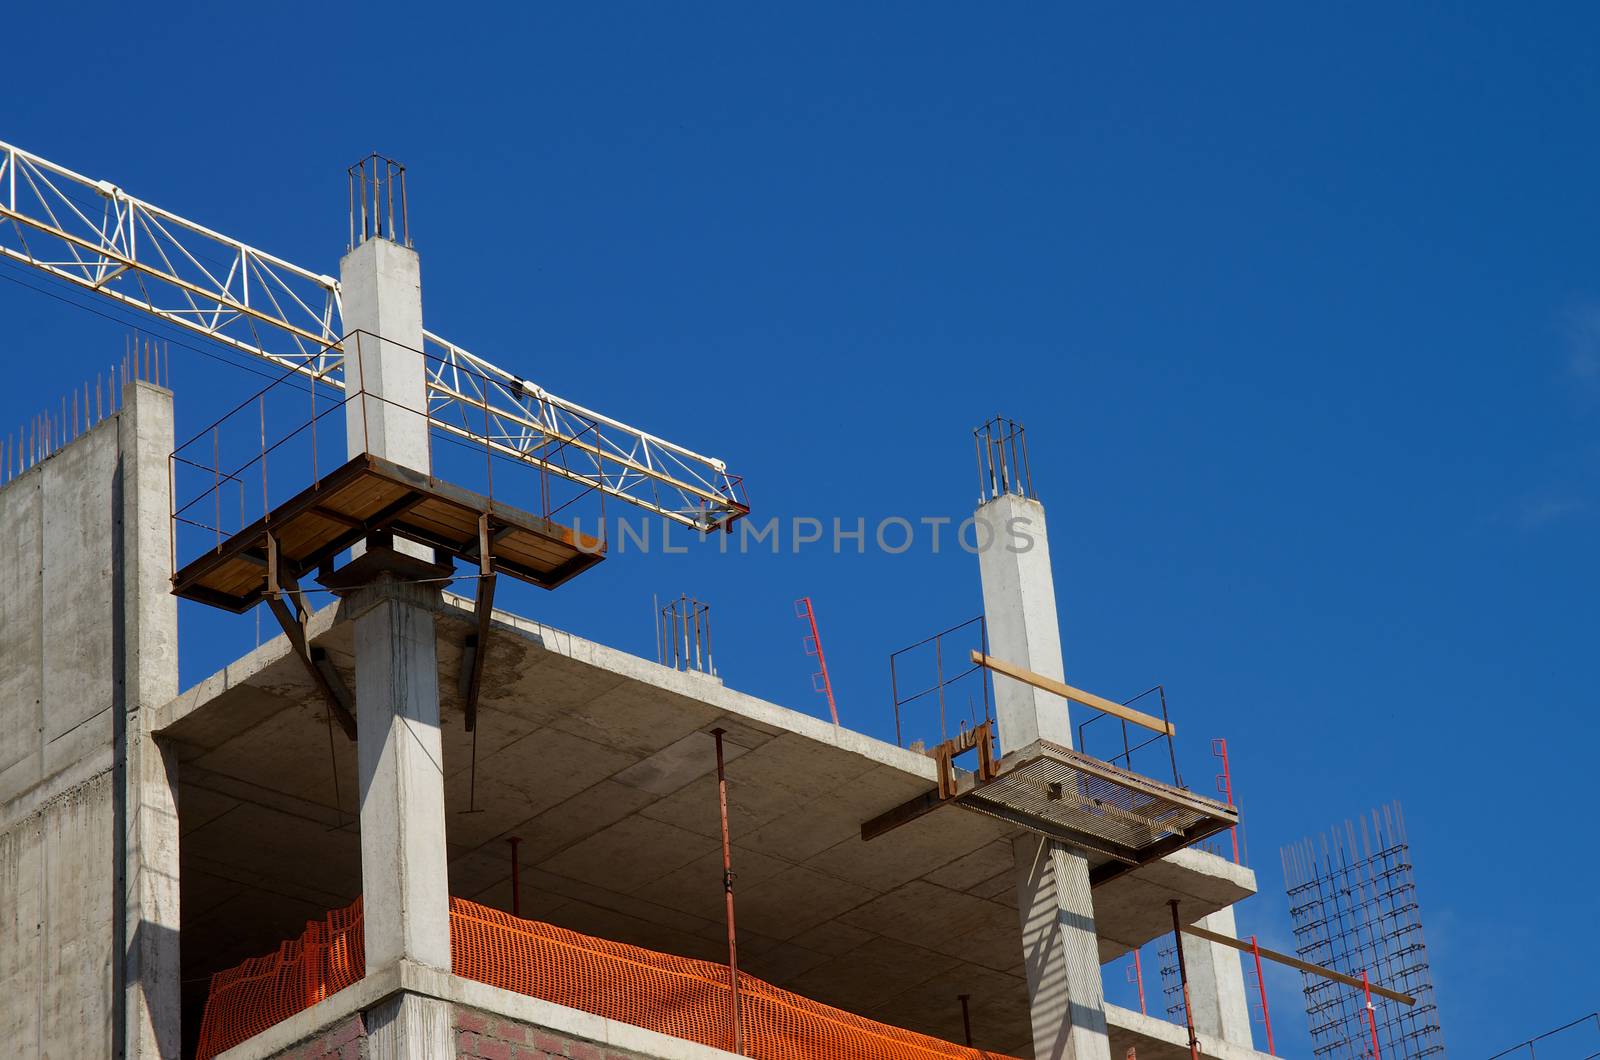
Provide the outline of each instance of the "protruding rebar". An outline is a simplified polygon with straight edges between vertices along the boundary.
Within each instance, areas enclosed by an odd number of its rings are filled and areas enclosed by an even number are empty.
[[[658,628],[658,661],[675,669],[687,671],[692,670],[715,676],[716,672],[711,651],[711,631],[708,605],[682,594],[679,598],[659,609]]]
[[[519,846],[522,839],[516,835],[506,838],[511,850],[511,911],[513,916],[520,917],[520,871]]]
[[[980,486],[979,504],[985,503],[1008,492],[1035,500],[1027,454],[1024,429],[1021,424],[997,415],[974,431]]]
[[[374,152],[348,168],[348,205],[350,213],[350,250],[370,238],[385,238],[408,247],[412,245],[409,230],[405,167],[397,162]],[[397,182],[399,186],[399,217],[396,221],[395,204]]]

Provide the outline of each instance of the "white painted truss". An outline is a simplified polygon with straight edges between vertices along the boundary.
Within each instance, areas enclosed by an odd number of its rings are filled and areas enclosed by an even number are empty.
[[[332,276],[314,273],[134,197],[109,182],[95,180],[0,141],[0,254],[268,362],[343,389],[344,352],[339,283]],[[431,332],[426,333],[429,414],[435,426],[698,530],[720,529],[748,511],[740,481],[723,463],[551,394]]]

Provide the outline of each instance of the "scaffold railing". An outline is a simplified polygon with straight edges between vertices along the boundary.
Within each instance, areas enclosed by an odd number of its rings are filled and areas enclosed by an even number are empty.
[[[369,392],[362,380],[363,345],[379,343],[392,354],[395,343],[355,332],[343,340],[358,355],[352,390],[333,390],[287,369],[276,380],[179,444],[169,458],[172,502],[170,547],[175,593],[238,612],[272,594],[263,560],[273,558],[292,579],[319,568],[357,541],[397,534],[443,554],[481,562],[492,553],[492,568],[552,588],[601,559],[606,551],[605,492],[553,474],[550,469],[569,459],[569,443],[552,444],[536,464],[509,459],[496,446],[487,427],[473,439],[445,429],[418,389],[414,398]],[[378,430],[409,436],[410,457],[390,460],[372,450]],[[492,413],[479,406],[486,424]]]
[[[589,498],[598,512],[586,520],[597,538],[604,539],[604,490],[553,474],[553,468],[573,460],[574,441],[548,442],[539,460],[531,464],[507,458],[488,425],[471,436],[451,428],[469,405],[455,402],[446,409],[419,401],[412,404],[369,390],[361,377],[359,350],[367,343],[398,344],[356,331],[341,340],[358,354],[356,378],[349,389],[336,389],[289,370],[177,445],[170,457],[172,485],[172,562],[177,570],[179,558],[213,547],[271,513],[282,500],[316,486],[348,461],[350,432],[359,432],[355,451],[370,452],[374,418],[415,419],[427,444],[426,460],[433,475],[546,520],[573,519],[574,506]],[[483,424],[493,425],[493,410],[481,402],[476,407]],[[594,435],[590,428],[572,431],[578,441]]]
[[[1547,1057],[1549,1045],[1559,1045],[1575,1054],[1582,1053],[1580,1060],[1593,1060],[1600,1057],[1600,1012],[1594,1012],[1533,1037],[1495,1054],[1487,1060],[1539,1060],[1538,1048],[1545,1048]]]

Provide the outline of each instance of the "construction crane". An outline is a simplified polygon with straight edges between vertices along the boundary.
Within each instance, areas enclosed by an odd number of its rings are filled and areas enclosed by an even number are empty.
[[[312,380],[345,390],[340,283],[130,195],[109,181],[94,179],[0,141],[0,255]],[[697,530],[724,529],[749,511],[741,480],[721,460],[701,454],[557,396],[429,331],[424,331],[429,421],[442,429]],[[562,460],[546,459],[560,449]]]

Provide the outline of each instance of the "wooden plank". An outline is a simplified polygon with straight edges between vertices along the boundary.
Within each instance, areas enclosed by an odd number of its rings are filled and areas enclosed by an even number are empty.
[[[973,663],[1044,691],[1084,705],[1158,733],[1169,736],[1175,736],[1175,726],[1156,717],[1044,676],[1022,667],[994,658],[973,648],[970,659]]]
[[[394,498],[404,492],[404,488],[388,480],[368,473],[365,477],[336,490],[322,492],[318,507],[336,512],[363,523]]]
[[[393,500],[382,508],[370,515],[366,522],[367,532],[369,534],[387,529],[411,509],[425,499],[425,495],[416,491],[406,491],[401,493]]]
[[[315,554],[327,539],[343,531],[342,525],[311,513],[301,513],[274,525],[274,534],[278,537],[282,557],[299,567],[306,557]]]
[[[476,538],[476,519],[467,525],[455,520],[439,518],[437,510],[424,503],[407,512],[404,519],[405,524],[424,530],[436,537],[452,541],[457,552],[464,552]]]
[[[496,545],[496,555],[532,566],[553,567],[565,561],[575,550],[573,546],[558,543],[539,535],[516,529],[511,533],[506,534]]]
[[[1414,1005],[1416,1001],[1414,997],[1383,988],[1375,984],[1365,983],[1360,979],[1262,947],[1252,947],[1250,943],[1191,925],[1182,927],[1183,933],[1247,953],[1259,952],[1261,957],[1316,975],[1360,989],[1370,989],[1372,993],[1408,1006]]]
[[[473,540],[476,536],[478,513],[451,503],[434,498],[430,498],[417,506],[412,516],[418,518],[424,518],[461,536],[463,540]]]
[[[520,528],[513,525],[503,525],[494,529],[489,536],[489,546],[497,546],[510,536],[518,532]],[[481,551],[481,543],[476,541],[463,552],[463,558],[469,560],[477,560]]]
[[[363,523],[358,519],[339,511],[334,510],[321,505],[315,505],[309,510],[309,514],[352,528],[363,528]]]

